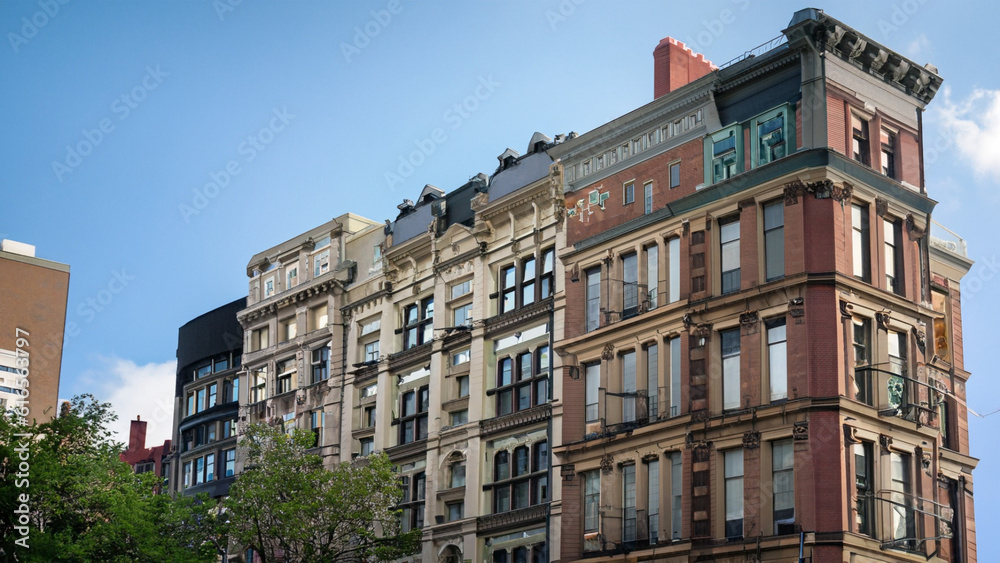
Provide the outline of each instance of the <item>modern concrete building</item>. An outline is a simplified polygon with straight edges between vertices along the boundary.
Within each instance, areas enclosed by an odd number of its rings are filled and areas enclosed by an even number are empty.
[[[345,327],[340,315],[346,292],[359,276],[359,261],[348,256],[347,249],[351,240],[383,229],[382,224],[348,213],[252,257],[248,265],[249,293],[245,308],[237,314],[244,331],[243,363],[244,369],[240,394],[240,423],[260,422],[310,430],[316,435],[316,450],[330,467],[342,459],[340,442],[345,361]],[[363,262],[367,278],[374,247],[370,247]],[[241,468],[241,461],[237,459],[237,473]]]
[[[199,316],[180,327],[178,332],[177,365],[174,408],[173,445],[169,462],[164,469],[169,492],[188,494],[207,493],[214,498],[226,496],[237,471],[237,424],[242,370],[243,331],[236,314],[246,306],[246,298],[241,298]]]
[[[69,266],[35,257],[35,246],[4,239],[0,244],[0,411],[7,411],[16,407],[26,421],[48,422],[58,415],[58,396],[69,283]],[[30,392],[26,398],[22,392]]]
[[[929,234],[934,204],[924,184],[921,115],[942,82],[934,66],[916,63],[817,9],[805,9],[772,41],[718,68],[670,38],[654,50],[654,101],[548,151],[560,163],[567,207],[566,246],[557,250],[566,277],[564,334],[553,346],[563,365],[552,463],[561,482],[552,512],[561,514],[558,561],[795,561],[975,561],[975,536],[965,388],[969,375],[962,367],[959,282],[971,264],[957,242],[938,244]]]

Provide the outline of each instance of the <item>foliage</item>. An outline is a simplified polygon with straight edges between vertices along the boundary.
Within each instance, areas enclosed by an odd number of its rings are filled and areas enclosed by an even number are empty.
[[[225,503],[232,538],[237,544],[254,549],[265,563],[284,560],[300,562],[337,561],[391,561],[414,553],[419,547],[421,531],[400,532],[399,510],[394,509],[402,494],[391,463],[384,454],[374,455],[355,463],[342,463],[330,470],[325,469],[320,456],[306,452],[313,444],[313,434],[297,429],[289,434],[264,425],[253,425],[245,435],[243,445],[247,448],[244,469],[231,487]]]
[[[90,394],[73,398],[70,408],[49,423],[28,425],[11,416],[0,416],[0,529],[3,537],[0,547],[6,560],[50,562],[73,561],[129,562],[138,561],[214,561],[218,550],[205,534],[213,527],[213,505],[205,499],[182,498],[175,501],[167,495],[156,494],[161,479],[152,473],[134,474],[129,466],[120,460],[121,444],[113,442],[108,425],[116,419],[108,403],[99,403]],[[28,527],[27,548],[14,542],[24,536],[15,527],[21,523],[16,508],[27,512]],[[22,455],[27,457],[28,475],[18,475]]]

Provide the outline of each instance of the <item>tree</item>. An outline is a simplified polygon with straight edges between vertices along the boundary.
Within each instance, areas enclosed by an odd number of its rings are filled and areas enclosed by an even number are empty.
[[[172,500],[169,496],[155,494],[160,478],[151,473],[135,474],[119,457],[123,445],[113,441],[108,426],[116,417],[107,403],[99,403],[90,395],[76,397],[59,417],[47,423],[28,425],[16,418],[6,415],[0,416],[0,528],[3,538],[0,544],[5,561],[97,561],[120,562],[147,561],[215,561],[216,549],[203,535],[211,528],[212,503],[188,499]]]
[[[313,442],[313,434],[297,429],[290,434],[264,425],[253,425],[248,430],[241,445],[247,449],[244,470],[232,485],[225,503],[231,537],[237,545],[254,549],[265,563],[280,561],[312,562],[391,561],[414,553],[419,547],[421,533],[418,529],[402,534],[397,505],[403,496],[392,465],[385,454],[374,455],[354,463],[341,463],[332,470],[326,470],[319,455],[307,453]]]

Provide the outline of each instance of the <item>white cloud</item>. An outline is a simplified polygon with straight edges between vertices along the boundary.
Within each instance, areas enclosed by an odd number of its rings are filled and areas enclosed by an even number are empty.
[[[908,44],[904,52],[909,59],[915,59],[920,56],[922,56],[927,49],[931,46],[931,44],[926,34],[921,33]]]
[[[970,164],[974,173],[979,179],[990,178],[1000,178],[1000,90],[976,89],[966,99],[957,102],[952,99],[950,89],[946,87],[943,91],[944,97],[943,101],[937,109],[936,116],[942,125],[943,133],[949,140],[948,144],[954,144],[962,158]]]
[[[112,409],[118,416],[118,420],[110,426],[116,440],[128,445],[130,423],[137,415],[147,422],[146,431],[146,447],[161,445],[165,439],[171,438],[173,418],[176,361],[138,365],[131,360],[115,357],[99,357],[103,367],[99,375],[92,372],[87,374],[89,380],[96,382],[93,394],[101,401],[111,403]]]

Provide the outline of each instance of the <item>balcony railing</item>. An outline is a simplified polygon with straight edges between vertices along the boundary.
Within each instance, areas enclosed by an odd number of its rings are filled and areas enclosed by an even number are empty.
[[[647,285],[634,282],[628,282],[613,280],[608,283],[621,288],[621,307],[617,309],[610,309],[602,310],[603,317],[602,327],[619,322],[649,311],[656,306],[656,296],[650,294]]]
[[[880,549],[888,549],[923,550],[925,541],[953,537],[954,509],[943,504],[911,494],[889,489],[879,490],[874,497],[875,505],[885,509],[879,511],[881,523]],[[937,522],[935,534],[929,536],[922,532],[922,516],[929,516]]]
[[[894,416],[913,422],[928,424],[937,413],[937,405],[944,397],[934,385],[908,376],[906,372],[899,373],[870,366],[860,366],[855,369],[854,381],[855,385],[855,399],[870,406],[878,408],[880,416]],[[920,392],[923,387],[926,391]]]

